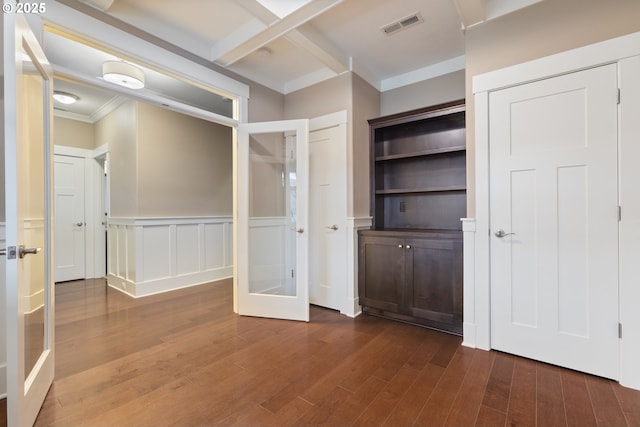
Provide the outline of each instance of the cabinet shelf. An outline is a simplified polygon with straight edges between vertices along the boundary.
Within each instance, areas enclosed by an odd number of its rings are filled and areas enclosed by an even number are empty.
[[[376,190],[375,194],[378,195],[410,194],[421,193],[430,193],[460,191],[466,191],[466,187],[462,186],[452,185],[454,186],[432,187],[414,188],[394,189],[390,189]]]
[[[432,155],[460,152],[465,152],[467,147],[463,145],[459,146],[446,147],[415,152],[406,153],[402,153],[390,155],[379,156],[375,158],[375,162],[380,162],[396,160],[429,156]]]

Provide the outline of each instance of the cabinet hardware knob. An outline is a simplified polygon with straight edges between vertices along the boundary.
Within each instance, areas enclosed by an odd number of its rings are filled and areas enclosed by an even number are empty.
[[[400,244],[399,243],[398,248],[403,248],[403,246],[404,245]]]
[[[338,231],[338,227],[337,224],[333,224],[332,226],[326,226],[325,228],[336,231],[337,229]]]
[[[411,249],[411,246],[410,245],[406,245],[406,249]]]

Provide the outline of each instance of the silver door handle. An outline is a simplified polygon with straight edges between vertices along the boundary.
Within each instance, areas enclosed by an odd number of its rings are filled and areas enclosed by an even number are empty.
[[[42,248],[25,248],[25,246],[20,244],[19,249],[19,258],[23,258],[27,255],[32,254],[36,254],[40,252]]]
[[[325,228],[336,231],[337,229],[338,231],[338,226],[335,224],[331,225],[333,226],[326,226]]]
[[[509,235],[515,235],[515,233],[507,233],[503,230],[501,229],[494,233],[496,237],[501,238],[502,238]]]
[[[296,228],[296,232],[300,234],[304,233],[304,229],[301,227],[297,229]]]
[[[7,249],[5,248],[1,249],[0,250],[0,256],[6,256],[7,254]]]

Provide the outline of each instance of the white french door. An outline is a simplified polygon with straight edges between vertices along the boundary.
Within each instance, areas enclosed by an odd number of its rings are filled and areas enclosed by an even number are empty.
[[[52,160],[51,128],[52,122],[52,70],[26,21],[19,15],[6,12],[3,16],[4,142],[4,156],[6,247],[3,251],[6,258],[6,283],[7,406],[9,427],[31,426],[34,422],[52,382],[54,373],[54,348],[52,240],[52,190],[51,186]]]
[[[490,138],[491,322],[491,346],[496,349],[613,379],[618,378],[618,228],[617,65],[608,65],[493,92],[489,95],[490,109],[489,134]]]
[[[237,310],[242,315],[309,321],[308,266],[308,120],[289,120],[272,122],[240,124],[238,128],[236,212],[236,246]]]

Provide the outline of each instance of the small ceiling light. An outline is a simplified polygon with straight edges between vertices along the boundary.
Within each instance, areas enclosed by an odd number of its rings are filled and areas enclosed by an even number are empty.
[[[132,64],[122,61],[107,61],[103,63],[103,77],[106,81],[126,87],[130,89],[140,89],[144,87],[145,81],[145,76],[143,70]]]
[[[66,105],[73,104],[79,100],[79,96],[66,92],[58,91],[54,91],[53,98],[57,101],[61,103]]]

